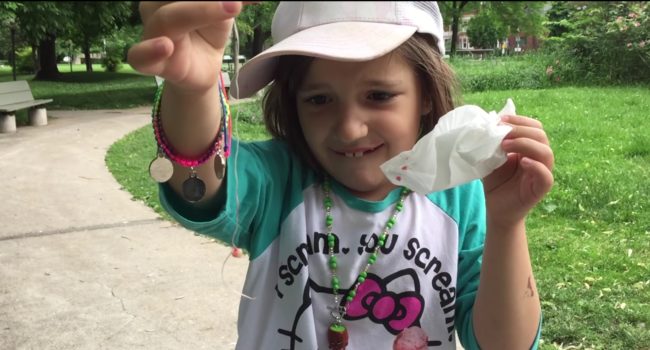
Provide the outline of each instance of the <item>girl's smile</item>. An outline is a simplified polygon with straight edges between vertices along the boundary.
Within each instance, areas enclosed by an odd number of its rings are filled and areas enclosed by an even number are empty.
[[[311,152],[328,174],[344,185],[354,194],[367,200],[382,200],[394,187],[380,171],[380,165],[403,151],[411,149],[417,140],[420,126],[420,118],[423,113],[421,91],[413,69],[399,54],[384,56],[369,62],[346,62],[316,59],[311,64],[297,94],[297,109],[302,130]]]

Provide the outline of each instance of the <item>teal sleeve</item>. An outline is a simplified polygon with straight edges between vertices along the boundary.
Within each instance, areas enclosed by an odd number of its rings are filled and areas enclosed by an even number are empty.
[[[226,179],[215,201],[203,209],[198,209],[180,198],[167,185],[161,185],[160,198],[161,204],[166,211],[183,226],[195,232],[215,238],[228,244],[233,243],[249,252],[251,260],[259,255],[278,234],[280,225],[290,207],[298,201],[295,188],[301,188],[305,178],[305,169],[301,167],[297,158],[290,153],[285,144],[275,140],[245,143],[233,140],[232,153],[227,162]]]

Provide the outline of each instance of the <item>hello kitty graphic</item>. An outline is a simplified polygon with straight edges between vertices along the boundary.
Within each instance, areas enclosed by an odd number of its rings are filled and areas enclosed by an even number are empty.
[[[420,327],[420,321],[425,308],[425,301],[420,292],[420,282],[415,270],[407,268],[382,278],[374,273],[368,273],[364,282],[358,287],[356,297],[347,306],[347,311],[344,317],[345,322],[349,324],[362,320],[369,320],[377,325],[381,325],[384,330],[392,335],[392,339],[403,336],[403,331]],[[312,310],[312,299],[318,294],[332,295],[332,287],[320,285],[310,278],[302,292],[302,303],[296,312],[291,329],[277,329],[278,333],[288,338],[288,345],[286,349],[298,349],[302,343],[303,337],[300,326],[302,318]],[[442,341],[426,339],[426,347],[434,347],[442,345]],[[410,290],[404,290],[403,285],[408,285]],[[349,289],[339,291],[346,294]],[[401,288],[395,289],[400,284]]]

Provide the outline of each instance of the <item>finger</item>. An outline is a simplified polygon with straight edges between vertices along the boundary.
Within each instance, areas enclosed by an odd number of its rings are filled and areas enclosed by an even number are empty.
[[[506,115],[501,117],[501,121],[505,123],[513,125],[526,126],[541,129],[543,129],[543,126],[541,122],[535,119],[529,117],[513,115]]]
[[[525,138],[529,138],[547,145],[550,144],[546,132],[542,129],[534,127],[528,126],[512,125],[512,130],[506,135],[505,139]]]
[[[159,75],[163,72],[166,60],[173,53],[174,45],[167,37],[159,37],[140,42],[132,46],[129,50],[127,56],[127,62],[136,70],[144,74]]]
[[[169,1],[141,1],[138,6],[141,19],[144,24],[148,23],[148,21],[152,14],[159,8],[167,4],[172,3]]]
[[[532,159],[525,157],[521,159],[521,166],[525,172],[523,185],[526,186],[531,196],[530,200],[536,203],[540,201],[551,189],[554,183],[554,179],[551,170],[549,169],[543,164]]]
[[[502,149],[508,153],[516,153],[522,156],[542,163],[550,170],[552,170],[554,165],[554,155],[551,149],[548,145],[541,143],[529,138],[517,138],[513,139],[507,139],[502,142]]]
[[[151,14],[145,27],[144,36],[145,39],[160,36],[166,36],[174,41],[179,39],[184,35],[191,31],[210,26],[215,26],[222,30],[222,35],[227,38],[230,33],[228,29],[233,17],[240,13],[242,4],[239,2],[175,2],[161,6]]]

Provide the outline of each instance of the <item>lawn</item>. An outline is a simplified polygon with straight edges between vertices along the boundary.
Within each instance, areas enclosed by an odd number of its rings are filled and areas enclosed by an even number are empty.
[[[516,90],[465,94],[465,102],[478,105],[487,110],[500,110],[507,98],[512,97],[520,114],[533,116],[544,123],[556,155],[555,187],[528,219],[530,249],[543,306],[544,320],[542,349],[650,349],[650,245],[650,140],[647,135],[650,125],[647,114],[650,109],[650,91],[646,88],[578,88],[567,87],[541,90]],[[154,150],[151,128],[145,127],[130,134],[113,145],[107,154],[107,163],[119,182],[138,199],[160,212],[156,187],[146,172]],[[242,139],[258,139],[266,137],[262,126],[254,121],[260,112],[255,104],[234,106],[235,118],[238,122],[235,132]]]
[[[27,80],[36,99],[43,98],[53,99],[52,103],[48,104],[48,109],[56,110],[91,109],[117,109],[130,108],[149,104],[153,97],[156,85],[153,77],[138,74],[127,64],[122,65],[118,72],[107,72],[99,65],[93,65],[94,72],[90,73],[85,72],[85,65],[73,65],[72,73],[68,64],[60,64],[58,68],[61,75],[60,81],[41,81],[33,80],[33,75],[17,74],[17,80]],[[10,67],[5,66],[0,69],[0,82],[13,80]]]

